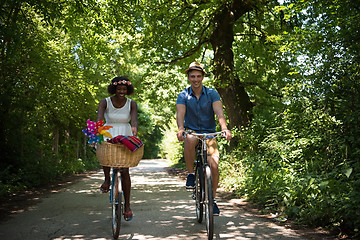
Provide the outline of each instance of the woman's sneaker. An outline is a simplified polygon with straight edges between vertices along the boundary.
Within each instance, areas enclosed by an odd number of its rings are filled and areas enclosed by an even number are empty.
[[[186,184],[186,188],[189,189],[194,189],[195,187],[195,175],[193,174],[188,174]]]

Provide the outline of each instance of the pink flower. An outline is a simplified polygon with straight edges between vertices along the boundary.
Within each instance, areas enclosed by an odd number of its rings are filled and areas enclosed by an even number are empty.
[[[128,86],[132,85],[130,81],[122,80],[117,81],[119,82],[114,82],[113,85],[119,85],[117,84],[121,85],[119,84],[130,85]]]

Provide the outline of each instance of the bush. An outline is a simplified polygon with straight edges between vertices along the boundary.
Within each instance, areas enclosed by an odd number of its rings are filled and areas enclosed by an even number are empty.
[[[185,168],[185,162],[183,156],[183,143],[178,141],[176,134],[177,132],[176,122],[173,120],[168,129],[167,128],[163,134],[163,137],[164,135],[161,145],[161,153],[162,157],[168,159],[174,167]]]
[[[90,170],[98,169],[101,167],[94,153],[88,147],[87,156],[82,158],[71,158],[67,157],[68,153],[66,155],[66,146],[62,146],[61,149],[64,150],[64,154],[55,155],[50,152],[42,158],[29,157],[20,159],[18,159],[17,163],[22,162],[18,165],[8,165],[0,171],[0,195],[6,195],[20,190],[24,190],[43,185],[47,185],[62,176],[77,173],[81,173]]]
[[[265,114],[258,109],[251,126],[245,129],[239,139],[239,143],[230,157],[225,158],[221,164],[223,180],[228,189],[235,189],[238,194],[246,197],[262,206],[265,210],[273,212],[281,212],[289,218],[295,219],[300,223],[312,226],[320,226],[333,228],[352,233],[357,232],[360,225],[360,199],[359,148],[358,141],[349,132],[344,136],[344,131],[347,127],[347,123],[332,116],[312,102],[299,102],[284,106],[284,110]],[[350,151],[350,146],[356,147]]]

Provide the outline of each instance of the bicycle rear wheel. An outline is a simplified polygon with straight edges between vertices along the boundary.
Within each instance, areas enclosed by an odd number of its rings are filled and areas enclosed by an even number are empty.
[[[199,167],[196,168],[195,177],[195,186],[194,193],[196,205],[196,212],[197,220],[200,224],[202,222],[203,218],[203,170]]]
[[[213,231],[214,227],[213,216],[213,194],[212,185],[211,170],[209,165],[205,165],[204,169],[205,179],[205,196],[204,203],[205,209],[206,227],[207,229],[208,239],[213,239]]]
[[[121,178],[119,170],[118,170],[113,173],[111,188],[111,192],[110,197],[111,195],[112,215],[112,228],[113,238],[117,240],[120,232],[122,211],[122,197],[121,182]]]

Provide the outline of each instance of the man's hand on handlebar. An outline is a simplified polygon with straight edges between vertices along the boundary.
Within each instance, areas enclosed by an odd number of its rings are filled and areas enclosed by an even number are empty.
[[[227,130],[223,130],[224,134],[225,137],[228,142],[232,137],[232,134],[230,130],[226,129]]]
[[[180,129],[177,133],[177,137],[179,141],[184,141],[184,136],[185,130],[184,129]]]

